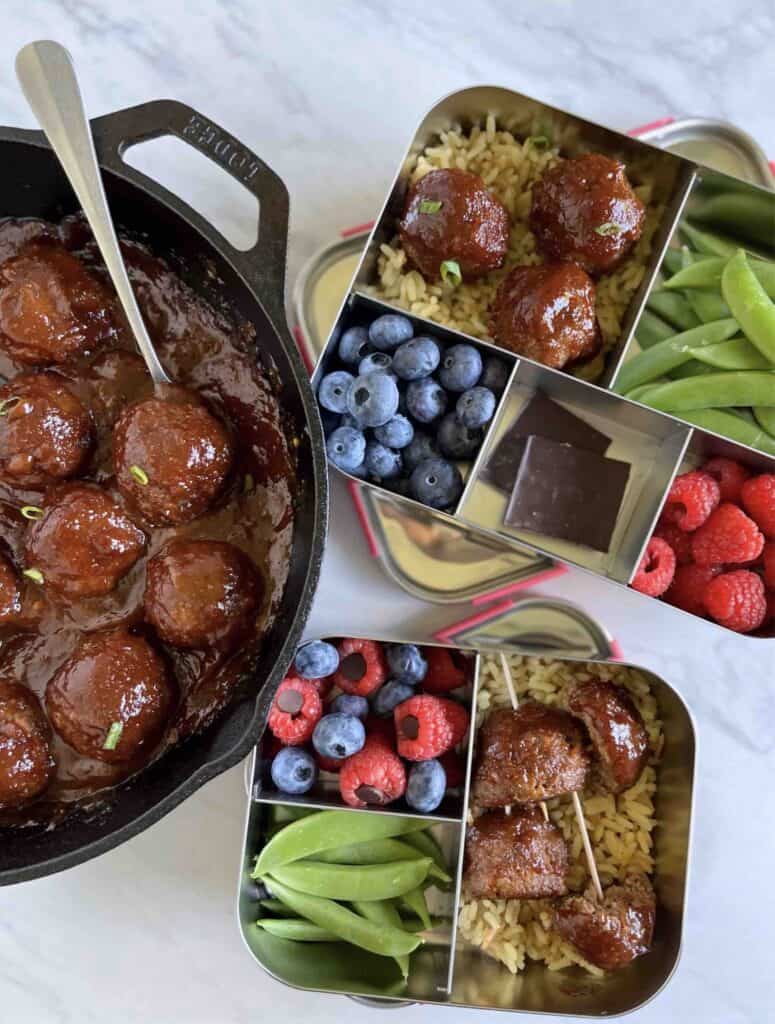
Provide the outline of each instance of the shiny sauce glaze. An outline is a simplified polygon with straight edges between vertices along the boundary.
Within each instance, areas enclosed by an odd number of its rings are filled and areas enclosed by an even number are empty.
[[[9,382],[18,375],[45,371],[65,380],[91,416],[92,436],[88,454],[73,479],[100,485],[144,532],[148,541],[142,554],[109,594],[65,597],[21,574],[21,613],[11,625],[0,620],[0,679],[21,683],[37,695],[44,709],[46,686],[88,632],[123,626],[148,639],[165,661],[175,685],[175,705],[161,737],[130,762],[110,763],[80,755],[53,731],[52,752],[57,765],[51,783],[40,797],[28,804],[0,812],[0,825],[35,824],[57,819],[74,800],[83,800],[135,773],[163,751],[209,723],[223,709],[276,614],[285,587],[293,535],[296,483],[293,432],[281,412],[271,368],[257,362],[254,327],[215,307],[193,292],[167,264],[136,239],[122,237],[122,248],[137,298],[163,365],[175,383],[196,391],[229,432],[234,457],[225,486],[205,513],[180,526],[151,526],[125,502],[116,485],[112,447],[113,426],[127,404],[153,396],[153,387],[114,296],[86,224],[79,215],[55,225],[33,219],[0,221],[0,316],[8,283],[25,279],[25,253],[35,247],[50,248],[62,274],[74,273],[70,303],[80,305],[87,331],[86,345],[71,354],[74,329],[54,301],[44,313],[51,328],[53,362],[25,351],[26,359],[14,358],[16,340],[0,336],[0,376]],[[172,539],[228,541],[248,556],[259,577],[254,627],[235,644],[182,649],[162,641],[144,617],[143,602],[147,562]],[[25,543],[33,526],[21,513],[23,506],[42,507],[57,484],[23,484],[0,474],[0,549],[20,573],[25,569]],[[95,292],[84,286],[62,254],[62,245],[102,284]],[[15,304],[38,300],[33,279],[16,292]]]

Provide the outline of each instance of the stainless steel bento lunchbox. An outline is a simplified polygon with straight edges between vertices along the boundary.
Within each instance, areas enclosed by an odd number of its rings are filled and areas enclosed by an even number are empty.
[[[759,185],[747,184],[681,156],[596,125],[506,89],[481,86],[450,95],[433,108],[418,128],[371,235],[312,382],[317,386],[325,375],[337,367],[338,342],[349,327],[368,324],[387,312],[400,312],[411,321],[416,335],[429,334],[444,347],[462,342],[476,347],[483,358],[496,354],[509,368],[509,379],[478,449],[463,466],[464,486],[445,511],[423,507],[423,512],[439,523],[455,524],[513,550],[531,549],[628,586],[637,574],[675,478],[718,455],[740,461],[756,473],[770,473],[775,465],[775,438],[752,417],[750,410],[718,408],[717,388],[709,392],[711,409],[695,408],[706,384],[679,380],[708,371],[715,379],[723,368],[693,359],[691,367],[675,369],[676,381],[665,373],[656,383],[680,384],[657,396],[655,387],[627,387],[628,398],[616,390],[625,388],[633,358],[654,341],[645,335],[646,316],[672,317],[678,296],[672,291],[665,303],[663,281],[676,273],[677,260],[721,255],[737,244],[771,260],[775,239],[775,195],[763,187],[770,173],[764,160],[758,170]],[[498,128],[509,129],[517,139],[554,137],[565,158],[595,150],[630,165],[647,165],[658,208],[648,251],[620,315],[620,327],[595,383],[494,346],[485,329],[472,334],[445,326],[434,312],[435,292],[422,310],[404,294],[386,296],[379,265],[388,259],[409,184],[409,176],[419,156],[456,125],[463,133],[489,117]],[[510,527],[510,491],[493,484],[491,466],[500,446],[508,446],[522,414],[537,394],[607,439],[606,466],[628,464],[623,485],[611,485],[613,509],[602,508],[601,517],[613,519],[605,542],[584,540],[582,524],[574,523],[570,538],[543,528],[540,515],[528,530],[529,513]],[[346,475],[399,508],[417,511],[420,504],[404,487],[367,478],[360,472]],[[716,229],[697,233],[692,217],[705,217],[707,210],[724,220],[725,239]],[[734,221],[735,210],[747,203],[760,212],[758,226],[746,206],[749,224]],[[733,368],[752,354],[726,351],[714,355]],[[775,379],[763,381],[761,373],[757,380],[746,379],[758,396],[771,385],[775,404]],[[685,258],[678,242],[690,233],[697,250]],[[707,333],[707,321],[689,309],[687,320]],[[773,629],[766,624],[750,633],[751,638],[770,637]],[[719,295],[713,297],[713,310],[729,313]],[[734,140],[720,134],[718,143],[731,152]],[[678,336],[689,329],[670,322],[668,332]],[[609,488],[605,470],[601,470],[601,493]],[[755,244],[742,237],[747,229],[756,234]],[[588,514],[597,534],[597,516]],[[705,345],[690,337],[686,345]],[[765,237],[773,226],[771,246]],[[757,368],[764,363],[754,353]]]
[[[345,809],[334,775],[318,782],[314,791],[298,798],[278,792],[267,776],[268,736],[250,764],[249,799],[238,900],[238,915],[243,940],[256,962],[276,980],[300,989],[350,995],[387,1006],[410,1002],[590,1017],[608,1016],[632,1011],[656,995],[672,975],[680,954],[688,878],[696,737],[691,715],[679,694],[657,674],[620,663],[609,671],[635,674],[648,696],[660,734],[661,751],[654,771],[652,877],[659,905],[652,949],[622,970],[596,976],[574,963],[552,970],[528,955],[524,969],[510,972],[501,953],[488,954],[489,936],[481,940],[464,887],[464,861],[478,720],[472,712],[464,743],[465,772],[463,782],[429,815],[418,814],[404,803],[378,808]],[[256,925],[265,905],[276,903],[251,878],[256,858],[279,829],[308,812],[333,809],[358,818],[402,817],[426,826],[453,880],[447,887],[437,882],[427,887],[427,907],[433,917],[421,946],[410,956],[406,981],[390,959],[334,941],[294,942]],[[497,614],[480,641],[470,622],[460,627],[467,640],[457,649],[468,662],[466,687],[455,693],[480,713],[495,704],[494,657],[509,654],[514,671],[536,672],[572,673],[591,663],[605,673],[612,645],[605,631],[557,601],[544,617],[545,631],[540,632],[541,608],[526,609],[522,621],[517,606],[508,620]],[[607,870],[604,846],[616,838],[594,839],[598,809],[590,803],[587,818],[601,872]],[[595,653],[584,661],[562,652],[568,630],[576,636],[573,647]],[[344,823],[342,841],[347,843],[349,832]],[[588,629],[587,641],[579,638]]]

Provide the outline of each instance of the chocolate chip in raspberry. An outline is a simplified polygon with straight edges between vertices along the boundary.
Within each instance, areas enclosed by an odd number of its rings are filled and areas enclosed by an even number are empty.
[[[295,715],[299,713],[303,706],[303,695],[296,690],[291,689],[287,689],[280,693],[277,699],[277,704],[280,710],[291,715]]]
[[[371,786],[363,784],[359,786],[355,791],[356,797],[365,803],[376,803],[380,804],[384,802],[384,794],[379,790]]]
[[[358,653],[353,653],[345,657],[341,662],[338,670],[343,673],[346,678],[354,682],[360,681],[365,675],[367,667],[366,661],[362,654]]]
[[[401,720],[401,731],[404,736],[411,740],[417,739],[420,731],[420,725],[419,721],[415,716],[409,715]]]

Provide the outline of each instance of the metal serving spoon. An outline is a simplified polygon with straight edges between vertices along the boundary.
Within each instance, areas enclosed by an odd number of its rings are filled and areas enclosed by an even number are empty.
[[[16,59],[16,73],[24,95],[60,162],[87,218],[140,351],[155,384],[170,383],[170,379],[161,365],[145,325],[126,271],[106,199],[89,123],[86,116],[72,60],[67,50],[56,42],[45,40],[30,43],[20,50]]]

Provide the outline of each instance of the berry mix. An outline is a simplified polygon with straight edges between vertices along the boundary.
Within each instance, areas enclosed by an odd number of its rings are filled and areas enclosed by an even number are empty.
[[[346,638],[335,642],[312,641],[299,649],[292,669],[278,688],[267,720],[271,736],[264,748],[271,761],[271,779],[280,792],[297,795],[311,791],[321,771],[337,773],[341,798],[351,807],[384,806],[403,797],[409,807],[424,814],[437,810],[448,790],[461,786],[464,778],[463,762],[457,750],[466,737],[470,715],[458,692],[469,683],[468,658],[458,651]]]
[[[483,443],[485,428],[491,421],[509,375],[509,365],[497,356],[481,355],[477,347],[463,342],[445,347],[439,339],[425,334],[415,336],[413,323],[401,314],[384,314],[367,326],[352,326],[343,333],[337,349],[341,367],[326,374],[321,380],[317,392],[327,438],[327,458],[344,472],[379,484],[436,509],[453,509],[463,491],[463,481],[458,462],[472,460]]]
[[[748,633],[775,623],[775,474],[756,474],[730,458],[716,457],[705,463],[701,470],[685,473],[675,479],[658,524],[630,586],[642,593],[661,598],[683,610],[712,620],[734,631]]]

